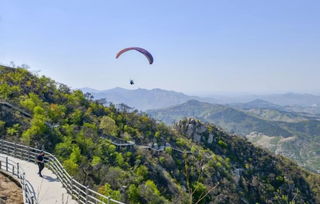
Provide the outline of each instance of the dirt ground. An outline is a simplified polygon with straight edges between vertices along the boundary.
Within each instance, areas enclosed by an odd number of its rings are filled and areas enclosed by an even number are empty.
[[[0,172],[0,204],[23,204],[23,196],[21,188],[14,182],[8,177]]]

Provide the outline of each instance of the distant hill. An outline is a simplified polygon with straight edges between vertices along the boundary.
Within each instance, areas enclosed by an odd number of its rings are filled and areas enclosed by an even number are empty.
[[[230,132],[246,136],[250,141],[267,149],[295,160],[301,165],[306,167],[314,171],[320,171],[320,151],[315,149],[320,149],[320,121],[297,113],[293,113],[282,111],[275,109],[262,109],[257,108],[245,110],[240,110],[229,106],[213,104],[192,100],[185,103],[167,108],[163,109],[147,111],[150,116],[158,120],[160,120],[168,124],[172,124],[186,117],[194,117],[203,121],[213,123]],[[268,103],[258,101],[243,105],[246,107],[260,107],[255,105],[261,105],[270,107]]]
[[[283,106],[277,105],[260,99],[256,99],[254,100],[246,103],[242,103],[230,104],[231,107],[245,111],[245,112],[265,120],[273,121],[290,122],[298,122],[308,120],[315,120],[320,119],[320,116],[315,112],[312,113],[312,111],[307,112],[303,112],[303,110],[309,110],[310,108],[299,106],[300,108],[299,110],[297,106]]]
[[[284,108],[288,111],[296,112],[301,114],[304,113],[310,115],[310,114],[312,115],[316,115],[320,116],[320,104],[316,105],[308,106],[287,106]]]
[[[168,124],[171,124],[180,120],[186,117],[194,117],[199,119],[203,121],[210,122],[220,126],[224,129],[230,132],[234,132],[240,134],[244,136],[254,131],[260,132],[269,135],[278,135],[286,137],[291,136],[290,132],[280,127],[272,122],[264,120],[246,113],[246,112],[239,110],[233,108],[225,105],[212,104],[198,101],[194,100],[190,100],[185,103],[167,108],[163,109],[155,110],[150,110],[146,112],[151,116]]]
[[[262,104],[266,102],[271,103],[275,105],[286,106],[313,106],[317,105],[320,106],[320,96],[311,94],[289,93],[286,93],[282,94],[278,94],[250,95],[230,96],[228,97],[224,96],[218,97],[220,96],[211,96],[217,99],[219,99],[220,103],[246,103],[250,102],[257,103],[262,103]],[[257,101],[255,100],[258,99]]]
[[[206,97],[190,96],[180,92],[158,89],[131,89],[133,90],[116,87],[108,90],[97,90],[90,88],[84,88],[80,89],[85,93],[87,92],[92,94],[97,99],[102,99],[104,98],[109,102],[117,104],[123,103],[140,110],[167,108],[167,107],[177,105],[193,99],[198,101],[219,104],[229,104],[233,107],[241,109],[262,108],[275,109],[283,111],[285,110],[299,112],[316,113],[320,114],[320,96],[309,94],[288,93],[282,94],[256,95],[247,95],[231,96],[215,95],[211,97]]]
[[[275,109],[266,109],[260,108],[262,109],[256,108],[252,109],[249,109],[245,111],[250,114],[265,120],[271,121],[286,122],[298,122],[315,119],[318,118],[318,117],[306,114],[295,113],[295,112],[282,111]]]
[[[260,99],[255,99],[246,103],[239,103],[231,104],[229,105],[235,108],[244,109],[255,109],[257,108],[262,109],[260,108],[267,109],[272,109],[283,110],[284,108],[282,106],[274,104],[270,102]]]
[[[150,90],[144,89],[137,89],[131,90],[117,87],[112,89],[100,91],[88,88],[81,89],[84,93],[87,92],[91,93],[96,99],[100,99],[105,98],[109,102],[113,102],[111,103],[118,104],[123,103],[135,108],[135,109],[142,110],[155,109],[168,107],[174,105],[180,104],[192,99],[196,99],[202,101],[209,101],[214,102],[215,100],[211,98],[202,98],[194,96],[189,96],[179,92],[171,91],[160,89],[154,89]]]
[[[296,105],[305,106],[312,106],[317,104],[320,105],[320,96],[309,94],[288,93],[287,93],[285,94],[277,94],[267,95],[259,97],[259,98],[270,102],[276,104],[284,106],[292,106]]]

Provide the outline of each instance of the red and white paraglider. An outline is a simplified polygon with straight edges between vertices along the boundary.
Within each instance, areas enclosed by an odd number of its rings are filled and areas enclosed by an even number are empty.
[[[139,52],[145,56],[149,62],[149,64],[153,64],[154,58],[153,60],[153,56],[146,50],[142,48],[138,47],[128,47],[130,48],[126,48],[121,50],[117,53],[116,58],[117,59],[124,53],[129,51],[134,50]],[[132,80],[130,80],[130,85],[134,85],[134,81]]]
[[[134,50],[139,52],[141,53],[148,59],[149,63],[149,64],[153,64],[153,56],[146,50],[142,48],[138,47],[131,47],[123,49],[117,53],[116,58],[118,58],[124,53],[128,51]]]

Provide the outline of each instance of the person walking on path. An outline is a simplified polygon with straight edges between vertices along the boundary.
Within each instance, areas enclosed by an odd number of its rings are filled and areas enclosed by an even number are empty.
[[[40,177],[43,177],[41,173],[42,169],[43,171],[44,165],[44,155],[45,155],[43,151],[41,151],[39,155],[36,157],[36,161],[38,165],[39,169],[39,172],[38,173]]]

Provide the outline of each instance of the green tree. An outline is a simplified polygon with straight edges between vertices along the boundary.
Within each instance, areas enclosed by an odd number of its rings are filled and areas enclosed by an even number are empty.
[[[102,194],[106,196],[110,196],[113,199],[117,200],[121,200],[121,194],[119,190],[113,190],[110,185],[111,184],[105,184],[104,186],[100,187],[98,191]],[[107,200],[106,201],[107,203]]]
[[[112,119],[112,118],[108,116],[103,116],[105,117],[102,117],[99,128],[103,130],[103,133],[109,135],[116,136],[118,131],[118,128],[115,122],[116,121]]]

